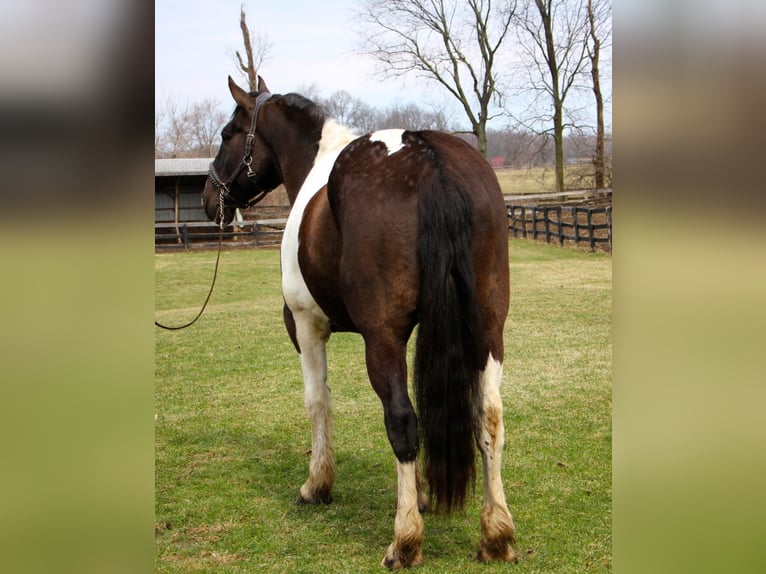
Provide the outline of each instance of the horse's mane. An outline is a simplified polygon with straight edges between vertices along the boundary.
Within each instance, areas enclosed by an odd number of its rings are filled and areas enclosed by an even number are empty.
[[[316,119],[321,126],[327,116],[327,114],[323,107],[319,105],[307,98],[297,93],[289,93],[282,95],[277,94],[272,95],[272,99],[278,100],[286,106],[302,112],[306,112]],[[241,105],[236,105],[230,119],[233,119],[242,109]],[[259,94],[252,90],[248,95],[255,97]]]
[[[323,123],[327,115],[322,107],[309,99],[297,93],[290,93],[283,95],[272,96],[278,99],[286,106],[301,112],[305,112],[317,120],[320,125]]]
[[[279,101],[286,106],[301,112],[306,112],[319,121],[320,125],[323,122],[327,115],[323,107],[317,104],[311,100],[297,93],[289,93],[284,95],[276,94],[272,95],[271,99]],[[258,96],[257,92],[252,91],[248,94],[253,97]],[[234,114],[240,109],[240,105],[236,107]]]

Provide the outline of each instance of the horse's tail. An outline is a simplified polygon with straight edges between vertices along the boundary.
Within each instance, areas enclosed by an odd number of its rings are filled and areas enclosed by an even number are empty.
[[[434,169],[427,172],[418,193],[419,324],[415,353],[414,382],[425,468],[432,505],[435,510],[449,512],[463,507],[468,487],[475,480],[474,421],[474,403],[482,357],[481,319],[476,297],[472,252],[473,203],[459,179],[451,175],[436,151],[431,148]]]

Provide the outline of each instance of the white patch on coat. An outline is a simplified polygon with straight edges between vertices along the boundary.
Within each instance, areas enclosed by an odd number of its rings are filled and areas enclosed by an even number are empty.
[[[404,129],[387,129],[383,130],[380,130],[370,134],[370,142],[382,142],[387,147],[389,156],[392,155],[404,147],[403,138],[402,140]]]
[[[317,154],[312,168],[298,193],[289,215],[283,235],[281,246],[281,263],[283,295],[286,303],[295,316],[304,311],[327,321],[326,316],[316,303],[310,293],[300,270],[298,259],[299,231],[306,207],[315,194],[327,183],[331,170],[340,152],[357,136],[352,131],[333,120],[327,120],[324,124]]]

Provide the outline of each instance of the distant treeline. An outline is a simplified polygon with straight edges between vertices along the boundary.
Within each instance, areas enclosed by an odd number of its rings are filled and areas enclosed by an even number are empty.
[[[221,106],[210,100],[199,103],[180,105],[172,100],[157,108],[155,116],[155,158],[214,157],[220,142],[220,131],[227,120],[229,114],[221,110]],[[338,91],[325,98],[312,94],[309,87],[307,96],[324,108],[329,116],[363,133],[389,128],[401,128],[414,130],[431,129],[455,133],[473,143],[474,135],[461,132],[443,110],[427,108],[413,103],[392,105],[384,109],[376,108],[344,91]],[[552,137],[517,127],[510,126],[503,128],[488,128],[487,159],[496,167],[522,168],[554,164],[554,143]],[[583,130],[570,132],[564,139],[565,162],[572,164],[585,164],[591,161],[595,148],[595,135]],[[606,140],[606,157],[611,159],[611,137]]]

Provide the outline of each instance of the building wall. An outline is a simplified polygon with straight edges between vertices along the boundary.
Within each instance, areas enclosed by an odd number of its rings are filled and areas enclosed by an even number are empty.
[[[177,217],[177,222],[200,221],[207,221],[207,217],[201,205],[201,193],[204,188],[206,175],[194,175],[190,176],[155,176],[155,222],[175,222]]]

